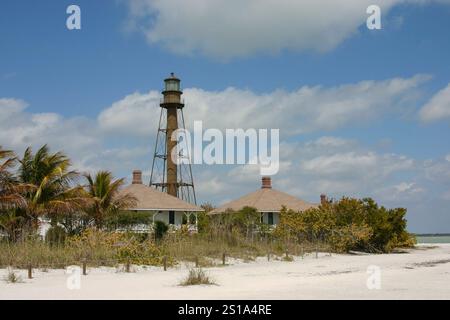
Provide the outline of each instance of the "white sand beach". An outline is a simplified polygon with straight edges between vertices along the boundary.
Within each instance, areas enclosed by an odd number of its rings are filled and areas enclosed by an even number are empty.
[[[3,280],[7,273],[5,269],[0,270],[0,299],[192,299],[450,299],[450,244],[434,244],[432,245],[421,245],[404,253],[376,255],[341,255],[321,253],[317,260],[313,254],[303,258],[297,257],[293,262],[271,261],[261,258],[254,262],[230,261],[229,265],[203,269],[216,281],[217,285],[208,285],[181,287],[179,283],[188,273],[189,265],[180,265],[165,272],[160,268],[152,267],[143,269],[135,267],[132,273],[119,272],[114,268],[102,268],[88,269],[88,276],[81,276],[81,289],[69,290],[67,286],[68,276],[64,270],[34,271],[34,279],[28,280],[26,270],[16,271],[22,277],[23,283],[8,283]],[[372,275],[367,272],[369,266],[378,266],[381,273],[380,289],[368,289],[367,280]]]

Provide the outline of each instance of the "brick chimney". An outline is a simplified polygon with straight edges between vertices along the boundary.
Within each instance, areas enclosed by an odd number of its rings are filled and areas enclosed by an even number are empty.
[[[323,205],[327,203],[328,203],[327,196],[325,194],[321,194],[320,197],[320,201],[322,206]]]
[[[142,184],[142,171],[140,170],[133,170],[133,177],[132,184]]]
[[[261,188],[266,189],[264,188],[271,189],[272,187],[271,182],[271,178],[269,177],[262,177],[262,184]]]

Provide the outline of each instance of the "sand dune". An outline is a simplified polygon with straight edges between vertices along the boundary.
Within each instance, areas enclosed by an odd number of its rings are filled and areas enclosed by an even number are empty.
[[[113,268],[101,268],[89,269],[89,274],[81,277],[81,289],[69,290],[67,284],[68,275],[62,270],[36,271],[32,280],[26,279],[26,271],[17,271],[23,277],[23,283],[8,283],[0,280],[0,299],[450,299],[450,244],[434,244],[432,245],[420,245],[415,249],[402,253],[379,255],[336,255],[320,254],[317,260],[313,254],[304,258],[296,257],[293,262],[271,261],[261,258],[254,262],[231,261],[229,266],[208,268],[204,269],[215,281],[218,285],[181,287],[177,285],[187,274],[189,266],[184,264],[165,272],[160,268],[152,267],[148,268],[134,267],[134,273],[122,273]],[[380,270],[380,283],[375,277],[374,271]],[[373,287],[380,284],[380,289],[368,289],[367,281]],[[3,268],[0,272],[1,280],[8,272]]]

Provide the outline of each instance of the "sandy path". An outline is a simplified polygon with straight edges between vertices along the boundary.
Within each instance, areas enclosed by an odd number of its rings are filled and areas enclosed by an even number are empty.
[[[112,268],[90,269],[88,276],[81,276],[81,290],[71,290],[67,288],[67,276],[64,270],[52,270],[48,272],[36,272],[32,280],[26,279],[26,271],[19,271],[24,283],[7,284],[3,279],[7,272],[4,268],[0,273],[0,299],[450,299],[450,244],[438,244],[436,248],[428,248],[422,245],[408,253],[383,255],[333,255],[321,254],[318,260],[309,255],[303,259],[297,257],[294,262],[270,261],[262,258],[250,263],[234,262],[229,266],[204,269],[219,285],[182,287],[177,285],[187,273],[186,265],[163,272],[160,268],[140,269],[133,273],[121,273]],[[381,271],[381,288],[369,290],[366,283],[369,276],[366,269],[371,265],[379,266]]]

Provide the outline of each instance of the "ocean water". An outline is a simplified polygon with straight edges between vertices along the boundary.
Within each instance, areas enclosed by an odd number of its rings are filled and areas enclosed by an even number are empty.
[[[442,235],[444,236],[416,236],[417,242],[418,243],[450,243],[450,236],[446,235]]]

